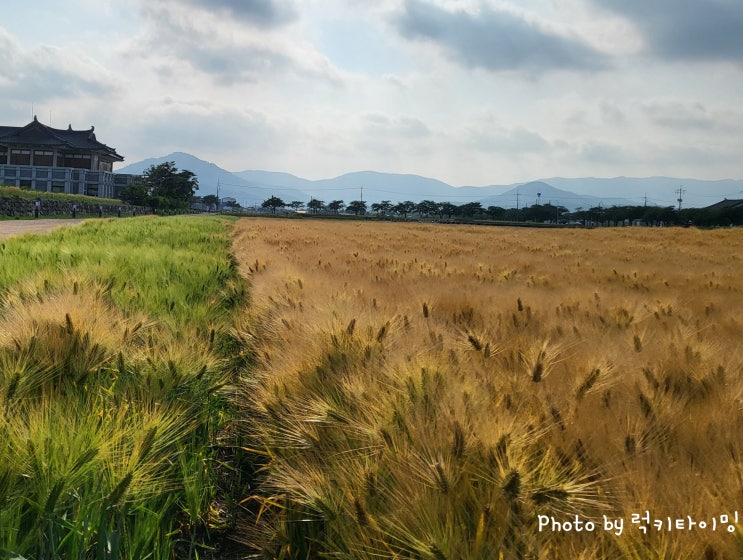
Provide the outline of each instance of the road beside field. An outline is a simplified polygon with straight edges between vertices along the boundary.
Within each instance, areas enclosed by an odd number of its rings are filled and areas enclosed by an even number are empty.
[[[81,222],[83,219],[39,219],[37,220],[0,220],[0,238],[4,238],[27,233],[37,233],[41,234],[46,233],[61,226],[68,225],[73,225]]]

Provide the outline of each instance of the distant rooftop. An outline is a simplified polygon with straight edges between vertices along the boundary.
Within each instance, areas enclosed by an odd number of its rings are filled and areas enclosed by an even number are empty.
[[[67,129],[58,129],[42,124],[34,115],[34,121],[22,127],[6,126],[0,126],[0,144],[13,145],[63,147],[73,150],[85,150],[99,152],[106,155],[115,161],[124,161],[123,157],[118,154],[115,149],[97,141],[93,126],[86,130],[73,130],[70,124]]]
[[[743,199],[724,199],[724,200],[712,205],[705,208],[707,210],[718,210],[743,207]]]

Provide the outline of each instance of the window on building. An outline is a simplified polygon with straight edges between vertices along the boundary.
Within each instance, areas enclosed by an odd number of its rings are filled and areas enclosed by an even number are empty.
[[[85,194],[89,196],[98,196],[98,191],[99,185],[97,184],[89,184],[88,186],[87,184],[87,189]]]
[[[10,163],[16,165],[30,165],[30,160],[31,154],[30,150],[11,149],[10,159]]]
[[[53,182],[52,185],[51,191],[55,193],[64,193],[65,189],[65,184],[61,182]]]
[[[45,151],[35,150],[33,159],[34,165],[41,166],[53,166],[53,151]]]
[[[35,189],[38,190],[46,191],[48,186],[48,181],[44,180],[36,180],[35,183]]]
[[[81,169],[91,169],[91,156],[83,154],[75,154],[71,157],[67,155],[66,162],[66,166]]]
[[[58,167],[67,167],[79,169],[91,169],[91,159],[90,155],[84,154],[77,154],[68,153],[64,154],[58,154]]]

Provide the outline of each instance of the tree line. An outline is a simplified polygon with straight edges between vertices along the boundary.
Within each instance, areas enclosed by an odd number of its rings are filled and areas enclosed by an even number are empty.
[[[314,214],[340,214],[344,212],[358,216],[370,214],[380,218],[399,219],[477,220],[488,221],[594,225],[677,225],[720,226],[743,225],[743,206],[713,209],[697,208],[677,209],[672,206],[622,206],[581,208],[571,211],[565,206],[539,203],[519,208],[505,208],[498,206],[485,207],[479,202],[470,202],[459,205],[448,202],[438,202],[431,200],[394,202],[386,200],[369,204],[362,200],[353,200],[347,203],[342,200],[323,201],[313,197],[309,202],[295,201],[287,202],[276,196],[270,196],[260,206],[274,214],[279,210],[305,211]],[[123,201],[134,205],[150,207],[154,211],[187,208],[194,202],[198,184],[197,176],[189,170],[178,171],[174,162],[166,162],[146,169],[135,183],[123,190],[120,196]],[[199,200],[210,209],[219,207],[219,198],[214,195],[206,195]],[[239,210],[239,204],[231,202],[228,209]]]
[[[448,202],[437,202],[429,199],[419,202],[407,201],[394,203],[388,200],[369,204],[360,200],[353,200],[347,204],[342,200],[334,200],[328,203],[315,198],[306,203],[300,201],[284,202],[280,197],[272,196],[262,203],[261,207],[275,214],[279,209],[305,210],[313,214],[339,214],[344,211],[356,215],[370,214],[380,217],[407,219],[411,217],[450,220],[460,219],[517,222],[534,222],[560,224],[603,225],[646,225],[651,226],[672,225],[726,226],[743,224],[743,206],[722,209],[688,208],[679,210],[672,206],[663,207],[640,205],[580,208],[571,211],[564,206],[550,204],[535,204],[518,208],[505,208],[498,206],[485,207],[479,202],[471,202],[459,205]]]

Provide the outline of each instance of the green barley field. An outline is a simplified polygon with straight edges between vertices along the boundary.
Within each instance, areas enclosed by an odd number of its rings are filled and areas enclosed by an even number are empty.
[[[0,558],[52,559],[57,558],[202,558],[216,546],[206,546],[226,529],[228,505],[217,484],[220,441],[231,419],[229,398],[241,352],[231,331],[245,303],[246,291],[230,253],[227,222],[218,219],[140,218],[134,220],[92,221],[43,236],[29,235],[0,242],[0,527]]]

